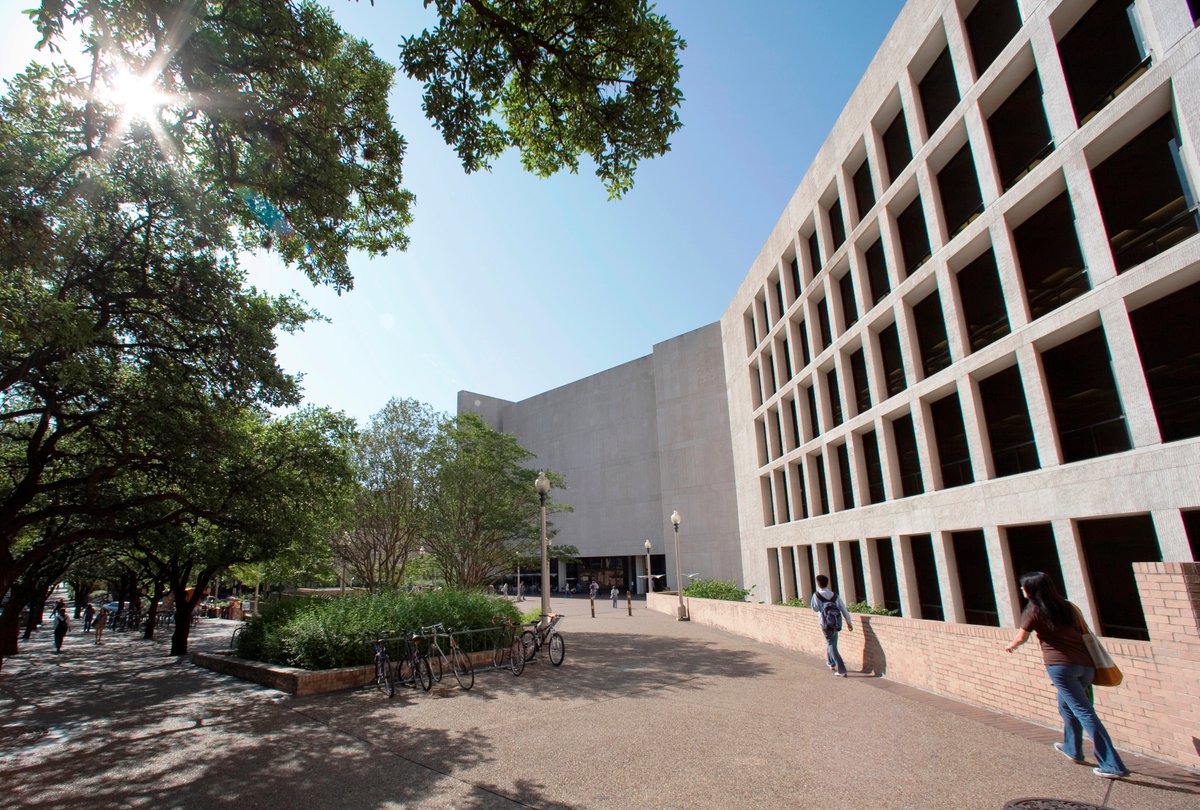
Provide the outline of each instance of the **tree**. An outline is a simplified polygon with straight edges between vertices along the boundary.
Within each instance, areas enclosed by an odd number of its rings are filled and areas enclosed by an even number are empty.
[[[407,562],[420,545],[424,517],[417,486],[427,461],[427,451],[437,427],[437,417],[428,406],[411,399],[392,399],[355,438],[353,456],[357,486],[352,519],[345,531],[332,540],[335,557],[359,583],[371,590],[394,589],[403,583]]]
[[[533,483],[538,473],[523,466],[534,457],[512,435],[494,430],[475,414],[464,414],[445,420],[430,447],[429,475],[422,482],[422,496],[428,516],[424,547],[433,555],[450,586],[474,587],[508,569],[517,555],[537,545],[540,534],[540,505]],[[561,477],[547,471],[553,485],[561,486]]]

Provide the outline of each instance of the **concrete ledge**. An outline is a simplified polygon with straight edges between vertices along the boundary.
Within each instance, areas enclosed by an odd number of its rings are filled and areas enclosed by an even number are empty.
[[[298,696],[321,694],[365,686],[374,683],[375,665],[368,665],[316,671],[261,662],[238,658],[227,652],[196,652],[191,655],[192,664]],[[470,654],[473,668],[490,667],[493,659],[492,651]]]
[[[293,695],[302,696],[326,693],[370,684],[374,678],[374,665],[314,671],[241,659],[230,654],[195,652],[190,658],[195,665],[273,688]]]

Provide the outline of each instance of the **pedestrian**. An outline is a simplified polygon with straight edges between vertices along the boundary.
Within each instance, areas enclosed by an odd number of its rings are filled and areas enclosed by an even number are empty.
[[[64,606],[56,609],[54,615],[54,628],[53,628],[55,652],[60,654],[63,641],[69,630],[70,623]]]
[[[93,625],[94,637],[94,643],[100,646],[103,633],[107,625],[109,616],[109,612],[107,608],[102,607],[97,616]]]
[[[842,598],[835,592],[829,588],[829,578],[822,573],[816,577],[818,588],[810,602],[810,608],[819,614],[821,628],[827,643],[827,664],[836,677],[847,677],[846,667],[838,649],[838,635],[842,627],[844,617],[846,629],[852,632],[853,628],[849,613]]]
[[[589,587],[590,595],[592,599],[595,599],[598,594],[599,588],[598,582],[593,579]]]
[[[502,596],[507,597],[508,595],[508,584],[506,581],[502,583],[500,590]]]
[[[611,589],[610,594],[613,608],[618,608],[618,600],[619,592],[618,588],[614,585]]]
[[[1084,762],[1081,729],[1092,739],[1097,765],[1092,771],[1098,776],[1111,779],[1123,778],[1129,774],[1088,696],[1095,674],[1094,662],[1082,639],[1085,625],[1080,610],[1060,595],[1052,579],[1042,572],[1029,572],[1021,577],[1020,584],[1028,603],[1022,614],[1020,628],[1015,638],[1004,650],[1010,653],[1027,641],[1031,632],[1036,632],[1049,679],[1056,689],[1058,708],[1064,723],[1064,740],[1053,744],[1056,751],[1076,763]]]
[[[89,603],[85,608],[83,616],[84,618],[83,632],[90,632],[96,613],[94,606]]]

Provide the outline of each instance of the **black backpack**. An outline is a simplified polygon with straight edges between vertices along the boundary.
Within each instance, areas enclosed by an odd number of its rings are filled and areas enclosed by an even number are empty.
[[[822,630],[827,630],[840,631],[842,628],[842,615],[837,603],[838,597],[835,592],[831,598],[827,599],[817,592],[816,596],[820,604],[818,611],[820,618],[820,623]]]

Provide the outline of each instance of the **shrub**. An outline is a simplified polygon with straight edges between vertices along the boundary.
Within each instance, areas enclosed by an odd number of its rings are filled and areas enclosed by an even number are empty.
[[[694,581],[684,589],[683,595],[691,597],[743,602],[750,591],[739,587],[735,583],[716,580],[700,579]]]
[[[875,615],[895,616],[899,616],[899,611],[893,610],[889,610],[880,606],[871,606],[865,601],[859,601],[847,605],[847,610],[852,613]],[[810,603],[799,598],[792,598],[778,604],[790,607],[811,608]]]
[[[366,593],[334,598],[319,597],[286,599],[271,605],[259,616],[249,620],[237,643],[237,654],[241,657],[310,669],[322,669],[369,664],[373,661],[372,638],[401,636],[405,630],[413,630],[440,622],[452,630],[469,630],[495,626],[506,618],[516,622],[521,618],[511,602],[476,591],[441,590],[412,593]],[[486,648],[490,641],[468,634],[462,638],[463,649]]]

